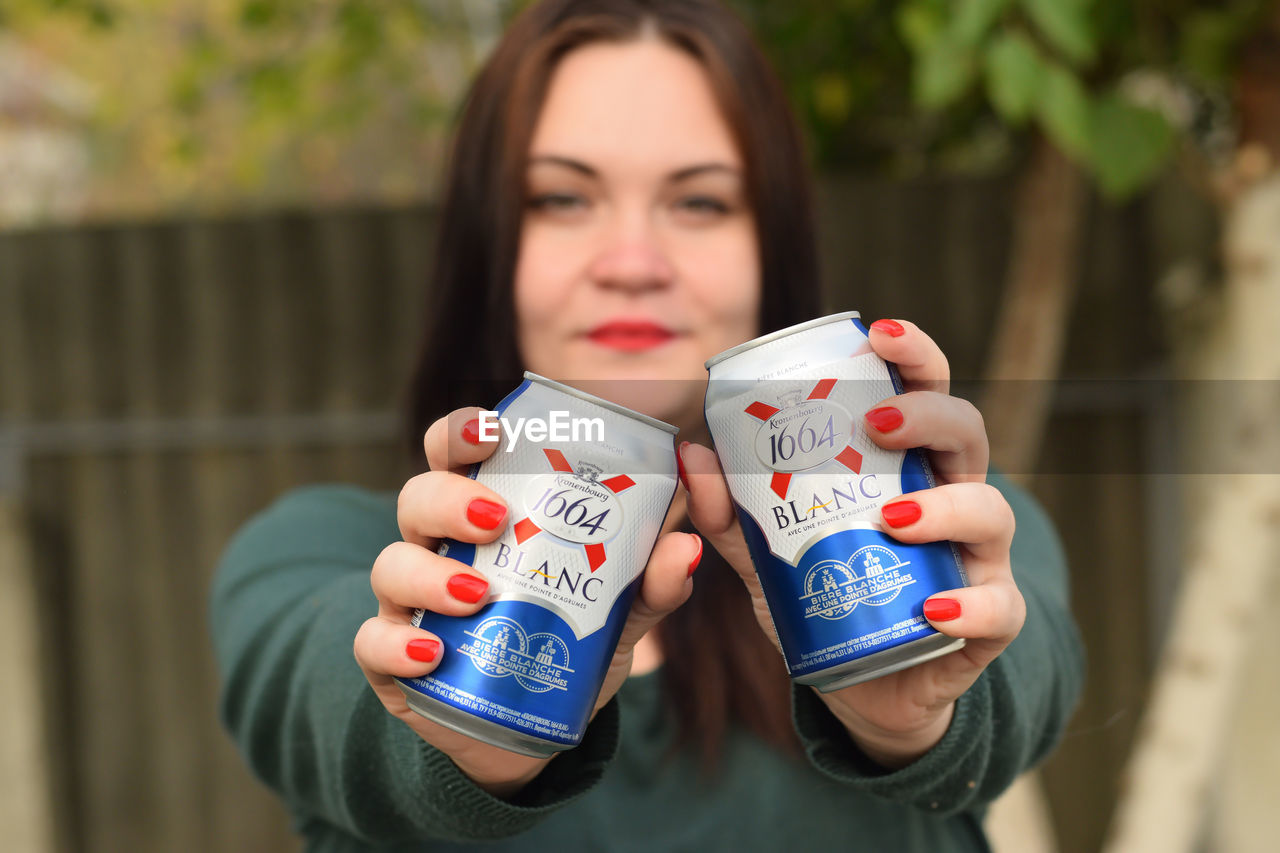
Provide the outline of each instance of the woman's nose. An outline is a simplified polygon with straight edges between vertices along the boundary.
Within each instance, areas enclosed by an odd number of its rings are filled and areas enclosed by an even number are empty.
[[[665,288],[673,280],[674,270],[670,261],[650,229],[644,225],[617,230],[593,259],[588,271],[591,280],[603,287],[636,292]]]

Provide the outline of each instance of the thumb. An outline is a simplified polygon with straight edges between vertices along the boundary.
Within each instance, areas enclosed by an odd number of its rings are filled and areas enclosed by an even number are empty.
[[[761,628],[773,644],[780,649],[778,635],[738,519],[718,457],[712,449],[685,441],[678,450],[685,475],[685,487],[688,492],[687,509],[691,522],[740,577],[751,599],[753,612]]]
[[[704,535],[719,554],[749,583],[758,583],[719,459],[712,449],[690,442],[683,442],[678,450],[685,475],[685,486],[688,493],[687,509],[691,523]]]
[[[679,532],[670,532],[660,537],[656,544],[644,572],[641,585],[620,636],[615,657],[629,653],[640,639],[665,616],[685,602],[692,591],[692,574],[702,553],[703,541],[698,535]]]

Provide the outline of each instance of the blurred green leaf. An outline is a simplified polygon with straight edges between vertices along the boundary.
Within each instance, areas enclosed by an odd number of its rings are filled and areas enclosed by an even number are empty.
[[[1088,161],[1091,153],[1090,138],[1090,119],[1091,107],[1088,93],[1076,75],[1068,69],[1056,63],[1046,63],[1043,68],[1041,94],[1037,103],[1038,107],[1037,116],[1048,135],[1064,152],[1079,161]]]
[[[101,2],[97,0],[45,0],[45,4],[49,10],[61,12],[71,12],[79,15],[90,24],[100,29],[109,29],[117,22],[117,10],[112,4]]]
[[[202,81],[195,75],[188,73],[176,74],[170,86],[169,101],[173,108],[182,114],[189,115],[197,114],[204,105],[204,89]]]
[[[277,3],[272,0],[249,0],[240,6],[239,21],[241,25],[250,30],[266,28],[279,19],[279,8]]]
[[[944,7],[928,0],[911,0],[899,7],[896,17],[898,31],[909,48],[917,54],[925,53],[935,44],[946,28],[947,20]]]
[[[283,61],[267,61],[248,71],[246,82],[250,98],[261,113],[289,113],[298,105],[300,97],[300,83],[296,66]]]
[[[375,5],[359,0],[348,0],[339,9],[336,20],[340,27],[345,45],[359,55],[370,55],[383,45],[385,40],[383,29],[383,16]]]
[[[976,62],[973,51],[944,36],[933,43],[931,47],[921,54],[917,55],[913,79],[913,96],[916,103],[925,109],[932,110],[940,109],[956,101],[967,91],[975,76]]]
[[[843,75],[831,71],[819,75],[813,82],[813,104],[818,117],[829,124],[838,124],[847,120],[850,116],[852,101],[851,88],[848,81]]]
[[[951,32],[956,41],[961,45],[971,48],[976,47],[988,33],[995,22],[1008,7],[1012,0],[958,0],[952,21]]]
[[[1214,9],[1199,11],[1189,16],[1184,22],[1178,47],[1179,59],[1190,71],[1207,81],[1222,82],[1228,77],[1235,48],[1241,35],[1241,16],[1229,10]]]
[[[114,10],[108,5],[101,3],[92,3],[90,6],[88,16],[91,23],[96,26],[103,29],[112,27],[116,21],[116,15]]]
[[[1154,177],[1168,159],[1173,147],[1174,131],[1161,114],[1133,103],[1115,95],[1105,95],[1095,103],[1091,118],[1091,139],[1090,166],[1103,192],[1113,199],[1121,199],[1130,195]]]
[[[1016,125],[1023,123],[1032,113],[1043,84],[1043,72],[1042,61],[1033,42],[1020,32],[1014,31],[998,35],[984,55],[986,90],[989,98],[1001,117]]]
[[[1096,54],[1096,37],[1091,27],[1084,0],[1021,0],[1021,5],[1038,29],[1052,46],[1062,53],[1065,58],[1077,64],[1086,64],[1092,61]]]
[[[203,153],[203,147],[200,139],[196,134],[188,132],[183,134],[175,141],[172,152],[176,160],[185,163],[195,163]]]

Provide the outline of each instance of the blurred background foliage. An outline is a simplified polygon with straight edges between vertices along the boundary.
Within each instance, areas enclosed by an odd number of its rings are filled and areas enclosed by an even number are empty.
[[[0,9],[0,36],[13,35],[46,62],[82,80],[91,106],[84,122],[92,165],[85,213],[92,217],[369,201],[396,202],[431,198],[451,116],[471,74],[504,25],[526,0],[8,0]],[[1267,4],[1259,0],[788,0],[731,0],[752,24],[789,88],[820,170],[865,170],[907,177],[934,172],[989,173],[1016,165],[1030,132],[1041,132],[1092,175],[1110,197],[1123,198],[1149,181],[1188,140],[1210,157],[1231,147],[1228,87],[1234,53]]]
[[[476,63],[501,31],[503,3],[478,0],[125,0],[6,0],[0,24],[50,64],[76,75],[88,90],[92,107],[87,126],[94,166],[87,213],[94,217],[371,201],[409,201],[430,195],[449,117]]]
[[[1233,56],[1260,20],[1267,4],[1261,0],[905,0],[792,0],[786,4],[759,0],[739,0],[780,68],[808,128],[819,165],[826,168],[878,169],[908,176],[928,171],[979,172],[1005,168],[1023,147],[1027,129],[1041,132],[1095,177],[1102,190],[1113,198],[1125,197],[1149,181],[1168,160],[1180,136],[1212,156],[1221,156],[1231,144],[1227,106]]]

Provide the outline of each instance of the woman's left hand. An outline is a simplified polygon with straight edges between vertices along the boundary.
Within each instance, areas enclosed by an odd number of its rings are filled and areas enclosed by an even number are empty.
[[[1012,577],[1009,554],[1014,528],[1014,515],[1001,493],[984,482],[990,451],[981,415],[969,402],[949,395],[949,368],[945,357],[934,341],[911,323],[883,320],[870,326],[870,345],[883,359],[897,364],[906,392],[875,404],[862,428],[875,443],[887,449],[927,448],[938,487],[893,498],[882,509],[882,530],[904,544],[949,540],[959,547],[972,586],[933,594],[924,605],[924,614],[939,633],[967,639],[964,649],[893,674],[820,696],[865,754],[885,767],[900,767],[923,755],[941,739],[951,721],[955,702],[1017,635],[1025,619],[1025,603]],[[692,522],[737,571],[750,592],[758,622],[776,644],[776,636],[717,457],[709,448],[685,443],[680,451],[689,490],[689,514]]]

